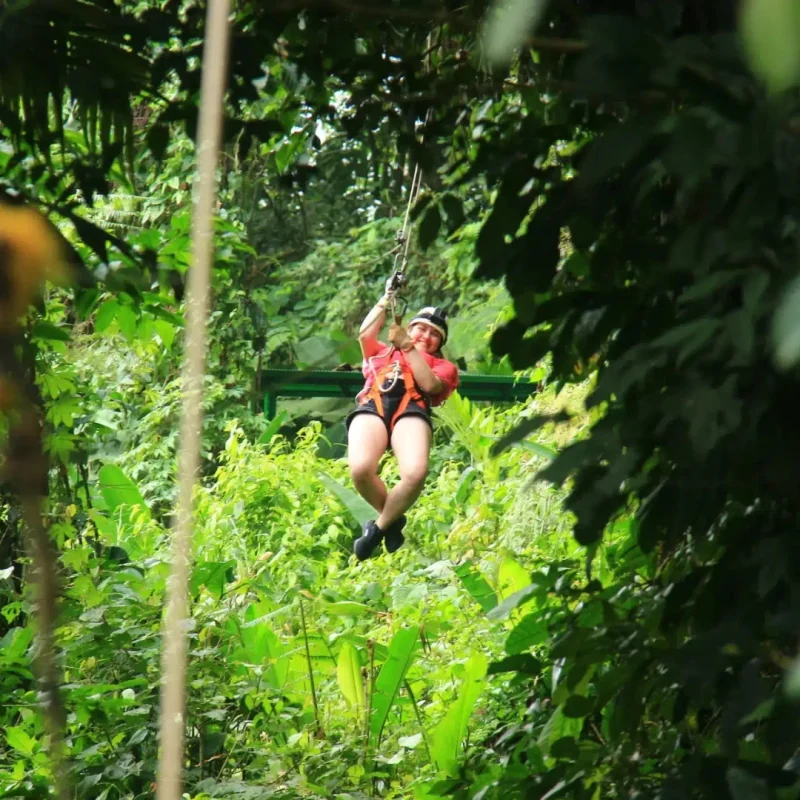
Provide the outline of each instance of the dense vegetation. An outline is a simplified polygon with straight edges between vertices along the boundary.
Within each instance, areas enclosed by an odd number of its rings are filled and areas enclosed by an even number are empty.
[[[591,0],[546,4],[515,0],[499,15],[482,3],[243,2],[235,6],[218,211],[203,447],[192,578],[186,788],[189,797],[686,798],[792,798],[800,795],[797,640],[800,627],[796,480],[798,345],[797,12],[788,0],[734,2]],[[0,234],[0,418],[7,443],[0,489],[0,797],[52,796],[51,724],[63,725],[73,798],[152,797],[156,763],[162,617],[174,499],[182,340],[204,8],[193,1],[55,0],[4,5],[0,13],[3,60]],[[429,487],[410,515],[408,547],[357,566],[349,549],[367,510],[351,489],[342,453],[344,401],[290,401],[275,421],[260,415],[260,368],[358,364],[353,333],[387,277],[417,163],[426,180],[414,210],[409,303],[446,302],[455,320],[448,355],[468,371],[524,373],[540,390],[522,406],[481,407],[455,395],[438,413]],[[60,591],[53,665],[35,631],[42,540],[52,546]],[[62,238],[44,276],[29,261],[21,207],[43,210]],[[47,540],[29,501],[43,494]],[[40,298],[33,297],[39,277],[51,279]]]

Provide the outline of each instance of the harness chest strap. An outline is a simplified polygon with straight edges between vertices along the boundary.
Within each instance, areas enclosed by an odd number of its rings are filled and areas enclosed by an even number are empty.
[[[405,411],[412,400],[422,408],[426,408],[424,400],[415,383],[411,369],[398,361],[383,366],[375,375],[373,382],[368,392],[360,401],[362,405],[372,399],[378,412],[382,417],[384,413],[381,387],[385,377],[391,373],[396,374],[397,367],[401,368],[405,391],[397,409],[390,420],[390,429],[394,426],[396,419]]]

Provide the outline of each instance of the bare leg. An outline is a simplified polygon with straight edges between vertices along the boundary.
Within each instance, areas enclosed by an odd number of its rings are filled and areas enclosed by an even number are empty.
[[[379,416],[369,413],[358,413],[351,421],[348,432],[348,458],[351,476],[358,492],[377,512],[381,512],[387,499],[387,488],[378,475],[378,464],[388,444],[388,436],[385,425]]]
[[[400,480],[388,493],[377,524],[383,532],[408,509],[421,494],[427,474],[429,454],[431,443],[431,428],[425,420],[418,416],[407,416],[397,421],[391,439],[392,450],[397,458]]]

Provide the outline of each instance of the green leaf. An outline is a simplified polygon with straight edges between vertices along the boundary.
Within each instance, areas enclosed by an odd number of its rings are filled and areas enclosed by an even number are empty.
[[[118,466],[106,463],[101,469],[99,475],[99,484],[102,495],[109,508],[113,512],[122,507],[138,506],[149,518],[149,510],[142,495],[137,487],[124,473]]]
[[[20,727],[12,727],[5,728],[6,741],[10,747],[28,757],[32,757],[34,753],[36,742],[25,730]]]
[[[399,630],[394,636],[389,644],[387,660],[383,665],[376,681],[372,702],[372,714],[370,722],[370,733],[376,745],[380,742],[382,732],[390,710],[404,681],[408,669],[413,659],[419,638],[419,628],[413,627]]]
[[[443,195],[440,202],[447,218],[447,227],[449,232],[452,233],[462,226],[466,219],[461,200],[453,194],[447,194]]]
[[[553,744],[566,737],[578,737],[583,726],[583,720],[569,718],[564,715],[562,707],[558,707],[551,716],[543,727],[539,736],[538,743],[545,755],[549,754],[550,750]]]
[[[495,0],[487,22],[484,34],[484,46],[486,56],[491,63],[499,65],[508,64],[517,50],[524,42],[541,18],[547,6],[547,0],[512,0],[502,3]]]
[[[481,573],[470,561],[466,561],[455,568],[454,572],[460,580],[467,591],[470,595],[481,607],[486,612],[492,610],[497,604],[497,597],[489,584]]]
[[[268,616],[272,609],[266,602],[252,603],[245,612],[244,624],[237,627],[242,646],[232,653],[233,658],[248,664],[267,666],[264,676],[271,687],[281,689],[287,681],[291,659],[286,657],[286,647],[268,625],[266,621],[258,621]],[[230,623],[236,624],[233,619]]]
[[[469,466],[461,474],[456,491],[456,504],[463,505],[466,501],[469,495],[472,485],[479,474],[477,469],[473,466]]]
[[[786,370],[790,369],[800,361],[800,277],[796,277],[789,285],[785,291],[775,312],[772,327],[772,336],[775,362],[780,369]]]
[[[41,320],[35,323],[31,331],[32,338],[43,340],[69,341],[70,337],[69,332],[65,329],[43,320]]]
[[[520,590],[509,595],[493,609],[486,614],[488,618],[494,620],[501,620],[506,618],[513,610],[529,600],[535,593],[539,587],[533,584],[529,584]]]
[[[339,499],[342,504],[351,514],[359,526],[363,526],[368,520],[376,518],[377,512],[359,495],[341,484],[322,470],[317,470],[317,475],[319,479],[332,494]]]
[[[150,732],[145,726],[134,733],[131,737],[128,742],[128,746],[133,746],[140,743],[145,740]]]
[[[541,662],[528,653],[524,653],[505,657],[497,662],[491,663],[488,668],[487,675],[498,674],[506,672],[516,672],[529,675],[537,675],[541,673],[542,666]]]
[[[349,706],[360,710],[363,705],[364,682],[361,672],[361,664],[358,651],[352,644],[346,643],[341,648],[337,664],[337,678],[338,684]]]
[[[504,601],[511,596],[531,585],[531,578],[528,572],[515,560],[509,556],[505,556],[501,562],[497,580],[498,596],[501,601]]]
[[[165,320],[157,319],[154,322],[154,327],[157,334],[163,343],[166,350],[170,350],[174,340],[176,332],[176,327]]]
[[[739,766],[734,766],[727,770],[726,779],[733,800],[767,800],[775,796],[769,788],[766,782]]]
[[[399,737],[398,742],[399,746],[409,749],[414,749],[419,745],[423,738],[423,733],[418,733],[413,735],[404,737]]]
[[[274,419],[269,422],[257,441],[258,444],[268,444],[278,432],[287,419],[288,414],[286,410],[283,410],[276,415]]]
[[[743,0],[740,11],[740,30],[746,53],[753,71],[767,86],[772,93],[783,92],[795,85],[800,77],[800,48],[796,45],[800,35],[800,5],[794,0]]]
[[[335,602],[326,603],[323,612],[337,616],[342,616],[357,617],[361,616],[366,612],[371,612],[370,607],[364,604],[353,601],[339,601]]]
[[[115,319],[120,306],[117,300],[112,298],[104,302],[98,309],[95,315],[94,322],[94,328],[95,332],[100,333],[106,330]]]
[[[558,451],[539,443],[523,439],[521,440],[512,442],[510,446],[516,446],[528,451],[536,455],[553,461],[558,455]],[[486,437],[499,442],[500,437],[490,435]]]
[[[506,651],[511,655],[522,653],[530,648],[547,640],[548,634],[546,625],[542,619],[541,614],[536,613],[525,616],[508,635],[505,645]]]
[[[137,324],[137,313],[129,306],[125,305],[121,305],[118,310],[117,315],[117,320],[120,330],[128,341],[132,341],[136,338]]]
[[[425,251],[436,238],[440,229],[442,220],[440,211],[438,205],[433,204],[427,209],[419,225],[418,242],[421,249]]]
[[[205,561],[197,564],[193,571],[190,583],[190,590],[193,597],[199,593],[201,587],[205,587],[210,593],[218,598],[223,596],[226,585],[234,580],[236,561],[230,560],[223,562]]]
[[[170,130],[167,124],[160,123],[155,123],[149,127],[146,136],[146,142],[156,161],[161,161],[165,154],[170,138]]]
[[[610,129],[588,146],[586,157],[581,164],[578,184],[584,192],[596,191],[599,185],[614,173],[623,168],[637,157],[653,136],[661,116],[651,115],[633,115],[626,121]]]
[[[591,712],[593,705],[592,701],[587,697],[580,695],[571,695],[566,701],[563,706],[564,715],[569,718],[581,718],[585,717]]]
[[[444,717],[431,733],[431,755],[438,769],[451,777],[459,777],[460,749],[467,730],[467,726],[475,704],[483,689],[487,672],[487,657],[479,651],[472,654],[465,667],[465,675],[457,698],[450,705]]]
[[[491,456],[496,456],[513,444],[523,439],[535,431],[547,424],[551,423],[570,422],[571,416],[567,413],[562,411],[552,415],[539,415],[524,420],[503,436],[492,445],[491,452]]]

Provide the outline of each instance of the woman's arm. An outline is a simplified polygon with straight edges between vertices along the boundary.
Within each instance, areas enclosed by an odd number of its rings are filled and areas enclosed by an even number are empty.
[[[445,387],[444,382],[436,375],[420,352],[412,345],[410,350],[404,351],[407,362],[411,368],[416,382],[421,389],[428,394],[437,394],[443,391]]]
[[[411,368],[416,383],[423,391],[429,394],[437,394],[445,389],[445,384],[433,371],[423,356],[416,349],[405,328],[395,323],[390,327],[389,338],[390,342],[404,353],[408,364]]]
[[[382,348],[377,336],[385,321],[385,313],[387,302],[387,298],[385,294],[370,311],[362,323],[359,332],[359,342],[364,358],[369,358],[379,352]]]

